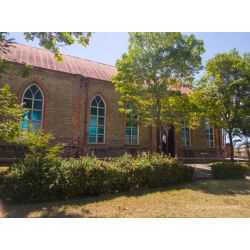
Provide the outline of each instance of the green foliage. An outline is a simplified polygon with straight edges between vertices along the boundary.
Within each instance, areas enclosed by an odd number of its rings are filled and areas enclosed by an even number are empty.
[[[10,61],[14,62],[18,63],[16,59],[9,58],[10,62],[4,59],[1,59],[1,56],[0,59],[0,78],[2,78],[1,74],[5,74],[8,75],[10,80],[12,79],[12,76],[20,76],[23,78],[27,78],[31,73],[33,69],[33,66],[30,64],[26,64],[23,60],[21,66],[17,69]]]
[[[71,45],[75,43],[76,42],[84,46],[85,48],[89,43],[89,39],[91,36],[91,32],[25,32],[24,34],[25,38],[27,41],[31,40],[32,42],[35,38],[39,39],[39,45],[44,48],[54,53],[54,57],[56,58],[58,62],[63,62],[64,60],[61,53],[60,54],[59,48],[60,46]]]
[[[0,32],[0,52],[4,53],[5,54],[10,53],[9,47],[14,47],[13,44],[14,39],[13,38],[11,39],[6,39],[6,36],[10,33],[6,32]]]
[[[23,129],[18,142],[23,144],[24,145],[28,146],[29,150],[30,150],[31,154],[28,154],[24,157],[36,160],[38,158],[44,158],[51,159],[56,158],[60,156],[60,154],[64,152],[63,147],[67,145],[63,143],[59,143],[56,145],[51,145],[52,141],[56,138],[51,134],[49,133],[45,134],[43,129],[41,128],[37,130],[33,130],[33,124],[29,124],[29,128],[27,129]]]
[[[15,164],[9,170],[0,173],[0,195],[2,199],[14,198],[19,200],[24,203],[32,202],[45,201],[52,201],[57,199],[63,197],[62,190],[58,186],[56,182],[60,173],[61,163],[58,158],[48,160],[39,158],[35,161],[30,159],[26,159]]]
[[[59,63],[64,61],[63,56],[59,51],[59,47],[64,46],[71,45],[76,42],[86,47],[89,43],[89,39],[91,36],[91,32],[25,32],[24,34],[26,41],[33,41],[35,38],[39,40],[39,45],[44,48],[52,52]],[[15,48],[15,43],[13,38],[7,40],[6,36],[10,33],[6,32],[0,32],[0,52],[6,54],[10,54],[8,60],[0,58],[0,79],[2,74],[8,74],[10,79],[12,75],[20,76],[24,78],[28,77],[32,73],[33,67],[31,64],[26,64],[23,60],[22,64],[15,59],[11,57],[11,53],[10,49],[11,47]],[[21,66],[17,70],[13,62],[17,63]]]
[[[248,169],[245,163],[242,165],[238,163],[227,162],[224,162],[220,163],[216,163],[211,166],[213,177],[217,179],[231,179],[244,178]]]
[[[181,126],[180,118],[182,114],[186,121],[190,121],[190,129],[199,125],[198,109],[192,99],[187,95],[182,95],[179,90],[181,86],[186,86],[187,82],[191,86],[194,79],[193,75],[202,69],[201,62],[201,54],[205,52],[203,45],[203,41],[196,39],[194,35],[188,36],[177,33],[158,32],[154,33],[147,32],[143,33],[130,33],[128,52],[123,54],[121,59],[116,61],[116,66],[118,70],[118,74],[112,77],[111,80],[115,85],[116,89],[122,96],[119,104],[123,106],[120,111],[127,114],[131,112],[140,117],[139,124],[150,125],[155,125],[159,131],[161,124],[173,123],[177,125]],[[125,106],[128,103],[133,105],[133,109],[127,110]],[[129,122],[133,122],[132,117]],[[161,135],[158,139],[162,140]]]
[[[13,62],[18,63],[16,59],[12,58],[11,58],[10,54],[8,60],[2,59],[1,58],[0,56],[0,78],[2,78],[1,74],[5,74],[9,76],[9,78],[10,80],[12,75],[19,76],[23,77],[24,78],[28,77],[31,73],[33,69],[33,67],[31,64],[27,64],[23,61],[21,64],[19,63],[21,66],[16,71],[16,68],[14,64],[13,66]],[[4,54],[9,54],[11,53],[10,49],[11,47],[15,48],[14,44],[14,39],[6,39],[7,34],[9,34],[6,32],[0,32],[0,52],[2,52]]]
[[[194,173],[194,168],[184,165],[175,158],[168,158],[163,155],[142,153],[142,155],[138,154],[137,158],[134,158],[130,155],[126,155],[105,161],[90,157],[84,157],[79,160],[70,159],[69,161],[57,158],[47,159],[43,159],[39,158],[35,160],[26,159],[15,164],[7,171],[0,173],[0,195],[2,199],[14,198],[24,202],[32,202],[52,200],[75,196],[80,194],[85,195],[94,195],[107,194],[116,192],[133,190],[143,188],[159,187],[165,185],[183,182],[192,181]]]
[[[194,94],[195,98],[194,99],[202,112],[203,112],[203,116],[209,118],[209,124],[214,127],[220,129],[225,129],[229,136],[231,147],[231,152],[233,152],[233,137],[240,135],[240,128],[242,123],[250,114],[249,106],[250,104],[250,53],[240,56],[239,52],[235,49],[228,53],[218,54],[213,58],[207,61],[206,66],[207,73],[199,80],[197,88]]]
[[[0,118],[1,116],[0,125],[0,137],[7,141],[8,142],[17,142],[22,132],[22,128],[21,123],[23,119],[22,116],[29,111],[23,110],[21,106],[16,103],[16,97],[15,95],[10,93],[9,89],[9,85],[5,85],[1,90],[0,88]]]
[[[29,147],[31,154],[25,157],[31,157],[35,159],[39,157],[52,158],[58,157],[63,151],[64,144],[51,145],[51,141],[55,139],[53,135],[49,133],[45,134],[43,128],[36,131],[33,128],[33,124],[29,124],[29,129],[22,129],[22,123],[24,119],[23,116],[30,110],[26,109],[22,109],[22,106],[16,103],[16,96],[10,93],[9,89],[9,85],[5,85],[0,91],[0,118],[1,116],[0,125],[0,137],[9,142],[13,142],[25,145]]]

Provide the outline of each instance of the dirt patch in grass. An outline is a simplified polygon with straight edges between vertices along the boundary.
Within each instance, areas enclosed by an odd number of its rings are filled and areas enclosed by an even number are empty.
[[[0,172],[8,170],[9,168],[8,164],[6,164],[0,163]]]
[[[250,180],[207,180],[177,185],[169,187],[143,190],[120,193],[103,196],[76,198],[63,201],[47,203],[25,205],[4,203],[4,216],[13,218],[48,218],[46,217],[61,218],[69,217],[76,218],[150,218],[168,218],[172,217],[176,218],[221,217],[250,217]]]
[[[199,168],[195,168],[195,173],[204,172],[210,173],[212,171],[210,170]]]

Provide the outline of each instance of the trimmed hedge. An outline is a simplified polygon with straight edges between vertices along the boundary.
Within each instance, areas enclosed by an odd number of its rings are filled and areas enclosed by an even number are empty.
[[[2,199],[16,198],[25,203],[30,202],[51,201],[81,194],[84,195],[98,195],[124,191],[134,190],[140,188],[148,188],[183,182],[192,181],[194,173],[194,168],[184,165],[175,158],[169,158],[163,155],[142,153],[144,155],[138,155],[136,159],[130,155],[126,155],[105,161],[89,157],[84,157],[79,160],[72,159],[68,160],[55,159],[51,160],[39,159],[37,161],[25,160],[19,162],[13,165],[9,171],[0,172],[0,195]]]
[[[238,163],[227,162],[224,162],[220,163],[216,163],[211,166],[213,177],[217,179],[233,179],[244,178],[245,174],[246,176],[247,168],[245,164],[242,165]]]

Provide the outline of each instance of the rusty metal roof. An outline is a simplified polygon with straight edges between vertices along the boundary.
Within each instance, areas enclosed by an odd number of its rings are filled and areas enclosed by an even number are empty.
[[[54,58],[54,54],[50,51],[43,49],[15,43],[15,48],[8,48],[12,52],[7,54],[0,53],[1,58],[6,60],[11,61],[15,59],[20,63],[25,62],[39,68],[71,74],[92,78],[105,81],[110,81],[110,77],[118,73],[118,72],[116,67],[92,61],[88,60],[67,55],[63,55],[64,61],[61,63],[57,62],[56,58]],[[187,94],[192,90],[186,87],[181,87],[180,89],[181,93]]]
[[[63,55],[64,60],[61,64],[54,58],[54,54],[52,52],[42,49],[20,44],[15,44],[14,44],[16,48],[10,48],[11,53],[5,54],[1,53],[1,57],[6,60],[16,59],[20,64],[24,60],[27,64],[31,64],[35,67],[43,68],[44,69],[73,74],[81,75],[85,77],[88,77],[106,81],[110,81],[110,77],[118,73],[116,67],[92,61],[67,55]]]
[[[182,94],[186,94],[189,95],[189,93],[193,92],[190,88],[181,86],[179,90]],[[172,88],[172,90],[177,90],[174,88]]]

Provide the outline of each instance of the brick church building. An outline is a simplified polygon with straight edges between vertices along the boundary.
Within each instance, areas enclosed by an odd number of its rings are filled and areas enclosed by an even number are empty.
[[[136,155],[137,151],[145,151],[156,152],[157,146],[156,128],[152,127],[134,126],[126,126],[126,119],[124,114],[119,112],[119,106],[120,94],[115,91],[114,84],[109,81],[110,77],[118,72],[115,67],[75,57],[64,55],[64,62],[58,63],[50,51],[19,44],[15,44],[16,48],[11,49],[13,53],[0,56],[7,60],[10,56],[20,62],[24,61],[33,65],[34,69],[28,79],[14,76],[9,80],[7,75],[3,74],[0,80],[0,88],[9,83],[11,92],[17,95],[17,103],[25,102],[27,107],[31,109],[31,113],[26,117],[34,123],[34,128],[42,127],[46,132],[52,132],[56,138],[56,143],[61,142],[67,143],[63,157],[79,157],[93,152],[98,157],[113,157],[122,155],[126,152]],[[178,131],[170,124],[171,128],[168,137],[163,134],[163,151],[179,157],[202,157],[201,153],[214,154],[219,155],[222,151],[222,141],[221,131],[208,126],[203,119],[199,128],[193,130],[185,129]],[[7,143],[1,139],[0,144],[0,158],[22,157],[26,149],[22,146]],[[191,90],[183,87],[180,92],[187,94]]]

